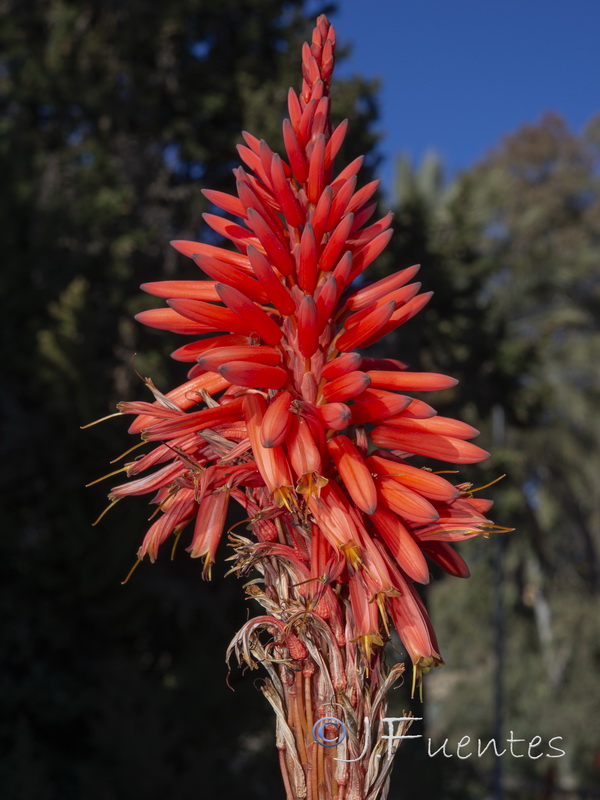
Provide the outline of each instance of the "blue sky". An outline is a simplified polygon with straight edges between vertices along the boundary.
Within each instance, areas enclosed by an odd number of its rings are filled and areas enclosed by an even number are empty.
[[[353,43],[351,59],[339,64],[338,75],[357,73],[383,80],[380,96],[383,163],[381,173],[386,189],[392,185],[394,155],[405,152],[418,162],[429,149],[441,153],[450,175],[476,161],[520,124],[537,121],[545,110],[561,112],[573,130],[580,132],[588,120],[600,111],[600,0],[339,0],[337,14],[332,15],[339,41]]]

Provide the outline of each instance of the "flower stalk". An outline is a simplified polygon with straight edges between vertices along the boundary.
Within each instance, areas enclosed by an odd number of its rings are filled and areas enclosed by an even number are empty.
[[[451,388],[457,382],[449,376],[412,371],[400,360],[363,357],[359,352],[412,318],[431,298],[413,279],[420,268],[414,265],[371,284],[362,275],[391,240],[391,213],[372,224],[378,181],[359,188],[360,158],[336,173],[335,161],[347,132],[347,121],[332,125],[329,90],[334,65],[335,31],[322,15],[302,53],[302,85],[299,94],[290,89],[283,133],[285,152],[282,156],[247,132],[237,152],[245,166],[235,169],[237,196],[205,189],[204,194],[217,212],[203,215],[207,224],[235,247],[235,251],[198,242],[174,241],[174,248],[194,261],[205,276],[196,281],[161,281],[142,284],[142,289],[168,303],[137,315],[141,323],[197,338],[177,348],[172,357],[190,366],[186,382],[164,394],[145,378],[154,402],[121,402],[118,413],[135,416],[128,430],[150,448],[120,469],[129,478],[109,493],[110,507],[123,497],[149,493],[156,510],[137,556],[155,561],[165,541],[191,531],[187,549],[209,579],[232,501],[242,507],[249,536],[230,530],[232,572],[248,579],[245,592],[264,609],[235,635],[227,654],[250,668],[268,672],[262,690],[277,715],[276,741],[288,800],[375,800],[386,796],[392,760],[383,731],[388,690],[403,676],[404,664],[385,667],[384,646],[395,628],[412,662],[413,693],[429,669],[443,664],[436,637],[415,585],[429,582],[429,561],[462,578],[469,569],[451,544],[492,530],[488,501],[473,497],[468,484],[455,485],[429,467],[427,459],[454,464],[477,463],[489,454],[469,441],[478,431],[463,423],[440,416],[418,394]]]

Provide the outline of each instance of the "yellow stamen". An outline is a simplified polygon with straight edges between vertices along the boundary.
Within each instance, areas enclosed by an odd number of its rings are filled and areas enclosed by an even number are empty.
[[[125,457],[130,453],[147,443],[142,441],[132,447],[108,463],[114,464]]]
[[[292,512],[293,499],[292,499],[295,493],[293,487],[289,486],[282,486],[274,489],[272,494],[275,504],[280,508],[284,506],[291,512]],[[290,503],[292,500],[292,506]]]
[[[495,484],[500,481],[506,477],[506,474],[504,474],[484,485],[471,490],[471,493],[477,492],[485,489]]]
[[[81,430],[86,429],[107,420],[119,416],[121,416],[121,412],[115,412],[115,413],[105,416],[80,427]]]
[[[252,522],[252,518],[246,518],[231,526],[227,531],[228,535],[231,535],[232,531],[237,527],[246,523],[250,523]],[[247,528],[250,529],[250,527],[248,524]]]
[[[306,495],[307,502],[314,495],[318,498],[320,495],[320,489],[324,487],[329,481],[329,480],[316,471],[305,473],[301,476],[296,486],[296,491],[300,494]]]
[[[365,654],[365,659],[367,663],[367,676],[368,674],[368,664],[370,660],[371,653],[370,646],[370,635],[366,635],[362,637],[363,641],[363,646]]]
[[[126,577],[121,583],[121,585],[125,585],[129,580],[134,572],[141,562],[141,558],[138,558],[131,569]]]
[[[505,527],[493,524],[484,526],[484,536],[489,536],[490,533],[506,533],[511,532],[515,530],[515,528]]]
[[[175,535],[175,536],[171,552],[171,560],[174,560],[175,551],[181,536],[182,532],[183,529],[180,529]]]
[[[168,495],[157,507],[152,513],[150,517],[149,516],[148,521],[152,521],[158,514],[160,512],[164,510],[164,506],[167,502],[172,496],[173,495]]]
[[[323,585],[327,585],[328,582],[325,576],[316,576],[318,577],[310,578],[305,580],[291,585],[291,588],[295,588],[309,583],[315,581],[321,582]]]
[[[119,497],[113,500],[101,513],[92,525],[92,527],[95,527],[115,504],[123,498]]]
[[[371,649],[372,645],[383,646],[383,641],[379,633],[371,633],[362,635],[351,641],[358,641],[362,649],[367,663],[370,659],[371,655]],[[369,669],[367,665],[366,672],[368,676]]]
[[[212,564],[210,560],[210,555],[208,552],[205,556],[204,561],[203,574],[203,578],[208,580],[212,580]]]
[[[171,484],[169,487],[169,491],[168,496],[164,498],[151,515],[148,519],[150,522],[159,512],[164,510],[165,505],[176,495],[180,488],[175,484]]]
[[[356,542],[349,542],[340,548],[343,552],[351,566],[355,570],[362,563],[361,558],[361,548]]]
[[[417,662],[413,664],[413,676],[411,692],[411,699],[413,699],[418,679],[419,691],[419,696],[421,703],[423,700],[423,676],[429,673],[434,666],[438,667],[444,664],[440,659],[429,656],[422,656]]]
[[[379,608],[380,613],[385,630],[388,637],[390,636],[390,632],[387,617],[385,606],[385,601],[383,593],[378,593],[376,597],[376,601]]]
[[[86,489],[106,479],[123,472],[126,472],[128,468],[126,466],[119,469],[109,473],[87,484]]]
[[[152,521],[162,509],[162,504],[160,504],[152,513],[150,517],[149,517],[147,521]]]

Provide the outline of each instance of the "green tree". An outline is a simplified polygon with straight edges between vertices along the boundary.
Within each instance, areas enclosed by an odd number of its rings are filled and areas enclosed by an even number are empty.
[[[461,379],[461,385],[441,398],[440,414],[448,409],[482,430],[481,443],[493,450],[492,464],[468,476],[478,485],[506,471],[507,479],[485,493],[496,498],[495,520],[518,530],[505,536],[506,689],[505,736],[511,728],[520,736],[563,736],[567,756],[554,766],[563,777],[590,783],[596,778],[594,760],[599,744],[593,733],[598,710],[593,677],[598,668],[598,576],[599,562],[597,473],[600,466],[600,432],[596,413],[600,387],[595,369],[600,347],[598,304],[600,299],[599,258],[600,186],[598,180],[598,119],[583,136],[575,136],[557,115],[547,115],[538,124],[522,127],[480,163],[445,187],[439,164],[432,157],[414,171],[405,160],[399,166],[396,259],[408,263],[422,259],[424,287],[436,291],[429,310],[413,322],[411,336],[394,344],[400,357],[429,369],[447,370]],[[463,547],[474,567],[472,580],[462,585],[443,580],[429,589],[429,597],[449,665],[431,680],[430,728],[434,737],[493,736],[494,584],[493,548],[476,539]],[[506,764],[521,775],[548,773],[550,762],[525,760]],[[493,759],[482,759],[480,768],[493,771]]]
[[[9,798],[184,798],[217,785],[225,792],[265,798],[279,788],[269,710],[248,680],[235,696],[226,687],[222,658],[229,638],[246,617],[241,592],[232,579],[200,586],[198,567],[183,554],[140,573],[124,590],[119,584],[134,558],[144,525],[141,509],[117,507],[96,529],[89,526],[103,506],[103,488],[83,489],[109,458],[128,447],[123,423],[81,432],[78,426],[112,410],[117,399],[145,395],[130,362],[139,349],[136,367],[163,387],[169,384],[168,353],[175,343],[141,330],[131,317],[147,303],[137,288],[143,280],[197,276],[168,246],[169,239],[202,237],[203,188],[228,189],[242,129],[269,136],[297,71],[297,42],[308,35],[316,12],[303,0],[245,0],[106,3],[95,0],[8,0],[1,6],[0,123],[0,208],[3,249],[3,374],[0,403],[6,433],[1,440],[5,519],[1,564],[3,589],[0,645],[5,658],[0,686],[1,796]],[[372,85],[359,79],[343,83],[335,101],[338,118],[350,117],[353,133],[350,150],[369,150],[371,168],[376,164],[371,126],[377,114]]]

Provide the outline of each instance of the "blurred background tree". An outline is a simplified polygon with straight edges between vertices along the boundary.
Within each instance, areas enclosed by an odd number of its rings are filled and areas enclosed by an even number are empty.
[[[132,315],[151,303],[137,289],[142,281],[199,275],[166,244],[173,238],[215,236],[202,226],[202,187],[230,190],[241,129],[266,137],[277,150],[287,86],[298,84],[299,47],[323,7],[304,0],[173,0],[168,4],[87,0],[7,0],[0,6],[1,210],[3,251],[2,380],[4,533],[0,540],[2,593],[0,700],[0,797],[30,800],[188,799],[199,791],[259,798],[281,795],[270,712],[249,676],[230,675],[235,695],[226,686],[225,647],[247,614],[240,587],[219,568],[212,584],[200,585],[198,568],[183,552],[140,571],[124,590],[120,585],[141,539],[143,505],[121,505],[93,529],[89,525],[103,507],[103,487],[81,488],[128,444],[122,421],[80,432],[79,425],[110,412],[119,399],[145,396],[131,364],[166,388],[182,376],[167,354],[182,341],[137,326]],[[378,271],[422,261],[424,287],[436,291],[429,309],[387,343],[382,353],[461,378],[460,387],[437,398],[441,413],[451,413],[481,428],[483,446],[494,446],[493,464],[466,475],[479,485],[507,471],[508,477],[494,488],[497,522],[517,527],[518,534],[505,534],[506,720],[519,736],[564,736],[570,758],[556,762],[563,778],[590,785],[600,747],[593,737],[598,661],[598,373],[598,295],[600,117],[581,138],[551,115],[509,138],[483,162],[447,184],[439,159],[432,155],[416,170],[405,157],[398,170],[396,236]],[[475,541],[464,546],[475,576],[469,582],[439,581],[427,592],[449,665],[427,681],[428,734],[436,737],[493,736],[493,543]],[[409,775],[423,756],[406,749],[413,761],[396,772],[391,796],[482,797],[488,790],[491,762],[425,761],[413,787]],[[376,84],[355,78],[336,83],[334,113],[350,119],[351,136],[339,163],[366,152],[365,183],[378,168]],[[522,777],[549,762],[511,761]]]
[[[565,786],[597,783],[600,740],[594,720],[600,712],[596,678],[600,667],[599,536],[598,473],[600,469],[599,378],[596,365],[600,358],[600,196],[598,135],[600,116],[578,137],[559,116],[547,113],[538,124],[521,127],[479,163],[446,185],[440,160],[433,153],[415,168],[405,156],[397,160],[397,231],[388,257],[401,264],[423,261],[423,286],[436,292],[428,309],[416,318],[387,351],[423,368],[444,370],[462,379],[457,389],[440,396],[436,408],[472,423],[482,431],[481,444],[493,450],[491,463],[465,473],[478,487],[506,472],[506,478],[483,494],[495,497],[494,519],[518,530],[496,536],[497,544],[474,540],[462,546],[474,572],[467,584],[445,579],[428,587],[428,598],[449,666],[429,678],[428,735],[441,744],[447,735],[455,745],[465,735],[486,740],[498,733],[494,726],[495,613],[499,558],[503,561],[504,659],[503,739],[512,731],[522,738],[562,736],[567,756],[554,762],[504,759],[507,780],[544,775],[547,784],[559,777]],[[463,773],[476,797],[488,791],[495,760],[488,755],[477,765],[478,779],[472,782],[473,764]],[[453,796],[446,785],[444,796],[465,797],[465,781]],[[534,784],[524,784],[524,793],[506,796],[531,797]],[[453,764],[440,771],[461,770],[455,755]]]
[[[137,351],[136,368],[163,388],[181,381],[181,365],[169,364],[168,353],[181,342],[143,330],[131,317],[149,302],[138,289],[141,281],[199,274],[168,246],[169,239],[203,237],[201,213],[207,209],[200,188],[231,189],[242,129],[277,140],[289,85],[299,82],[300,47],[324,6],[300,0],[176,0],[166,3],[83,0],[8,0],[1,5],[0,124],[0,206],[3,252],[3,375],[0,402],[4,432],[1,443],[5,518],[1,547],[2,601],[0,703],[0,797],[26,799],[188,798],[217,788],[224,796],[269,797],[281,790],[270,712],[250,678],[230,677],[237,694],[227,688],[224,655],[229,639],[247,617],[242,590],[233,579],[223,580],[224,564],[213,584],[201,586],[199,569],[184,553],[139,574],[125,589],[119,585],[134,560],[145,518],[140,505],[113,512],[96,529],[89,526],[104,506],[104,486],[85,490],[82,485],[102,472],[107,461],[130,445],[122,422],[81,432],[78,426],[111,412],[119,399],[146,396],[130,362]],[[375,85],[358,78],[339,83],[335,102],[338,118],[350,117],[353,133],[345,158],[368,152],[367,174],[378,165],[372,126],[377,116]]]

